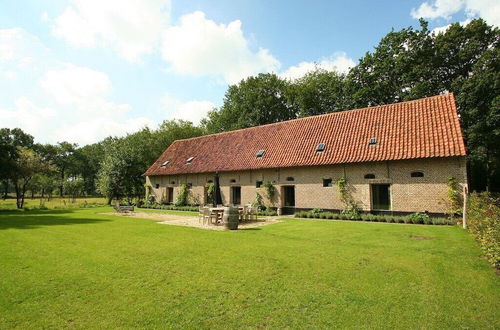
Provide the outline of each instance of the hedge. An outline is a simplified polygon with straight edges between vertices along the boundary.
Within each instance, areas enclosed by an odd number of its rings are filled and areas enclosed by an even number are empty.
[[[456,221],[452,219],[442,218],[432,218],[423,213],[416,213],[406,216],[377,215],[369,214],[360,214],[356,216],[340,213],[326,212],[318,210],[314,210],[312,211],[300,211],[294,214],[296,218],[304,218],[327,219],[361,221],[379,222],[396,223],[418,224],[439,225],[452,225],[456,224]]]
[[[185,211],[198,212],[200,207],[196,206],[185,206],[165,205],[156,203],[150,204],[152,203],[148,203],[140,204],[138,202],[137,206],[138,208],[157,209],[166,210]]]
[[[494,197],[488,193],[473,193],[468,197],[467,210],[467,224],[470,231],[481,247],[488,261],[496,268],[500,268],[500,199]]]

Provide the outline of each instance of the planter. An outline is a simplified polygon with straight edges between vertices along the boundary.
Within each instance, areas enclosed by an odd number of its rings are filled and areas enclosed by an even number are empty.
[[[227,228],[231,230],[236,230],[238,229],[239,221],[239,211],[238,209],[231,206],[229,206],[224,208],[223,218],[223,222],[226,227]]]

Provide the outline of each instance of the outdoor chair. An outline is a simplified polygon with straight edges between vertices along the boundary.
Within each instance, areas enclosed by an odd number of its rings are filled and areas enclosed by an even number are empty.
[[[201,223],[203,219],[204,215],[204,208],[206,208],[202,205],[199,205],[199,212],[198,217],[199,223]]]
[[[258,220],[257,215],[257,206],[251,206],[249,209],[249,220],[252,221],[256,221]]]
[[[208,207],[203,207],[202,212],[202,216],[203,224],[211,224],[211,217],[212,219],[210,208]]]

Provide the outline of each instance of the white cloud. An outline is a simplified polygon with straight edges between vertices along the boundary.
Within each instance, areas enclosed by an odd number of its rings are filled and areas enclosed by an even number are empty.
[[[355,62],[350,58],[343,52],[339,52],[328,58],[325,58],[318,62],[302,62],[295,66],[292,66],[285,71],[280,74],[281,77],[290,79],[292,80],[297,79],[302,77],[308,73],[317,69],[322,69],[328,71],[335,71],[341,73],[347,73],[351,67],[355,67]]]
[[[28,33],[20,28],[11,28],[9,29],[0,29],[0,66],[4,65],[9,66],[10,70],[14,67],[18,69],[26,68],[35,61],[35,54],[42,57],[47,50],[43,45],[38,38]]]
[[[215,107],[215,104],[209,101],[199,101],[195,100],[184,102],[175,99],[168,95],[165,95],[162,99],[163,106],[166,112],[169,119],[179,119],[193,122],[196,126],[205,116],[206,118],[207,113]]]
[[[100,45],[110,45],[125,59],[135,62],[140,61],[140,57],[153,51],[159,40],[162,32],[170,18],[170,0],[129,0],[125,1],[117,0],[71,0],[71,4],[65,8],[64,12],[54,20],[52,31],[54,35],[63,39],[72,45],[78,47],[94,47]]]
[[[95,70],[66,63],[62,69],[54,69],[46,72],[39,82],[40,86],[58,103],[62,105],[69,105],[75,110],[75,115],[81,117],[92,115],[107,116],[120,116],[127,112],[131,107],[127,104],[117,104],[106,99],[107,95],[111,92],[111,82],[106,74]]]
[[[447,24],[447,25],[439,27],[434,28],[431,32],[432,33],[438,35],[436,34],[444,33],[450,28],[451,24]],[[463,26],[464,26],[468,25],[471,21],[471,19],[467,19],[458,23]]]
[[[141,117],[126,119],[115,119],[94,117],[88,120],[74,123],[64,123],[59,126],[57,131],[54,135],[54,141],[64,141],[75,142],[81,144],[90,144],[101,140],[109,136],[122,136],[126,134],[135,132],[145,127],[153,128],[156,126],[155,122],[147,118]]]
[[[477,17],[480,17],[484,19],[490,24],[496,26],[500,26],[500,1],[496,0],[436,0],[433,2],[424,2],[417,8],[411,9],[411,16],[415,18],[423,18],[433,20],[439,18],[443,18],[450,21],[453,15],[463,10],[464,10],[469,19]]]
[[[44,130],[48,129],[49,130],[53,128],[52,126],[53,120],[56,115],[56,110],[49,108],[44,108],[36,106],[33,102],[26,97],[20,97],[15,101],[15,105],[13,109],[0,109],[0,118],[2,118],[2,127],[6,127],[11,128],[20,127],[31,134],[39,135],[45,133]]]
[[[235,83],[244,78],[257,73],[275,71],[279,68],[280,64],[278,60],[270,54],[268,50],[261,48],[255,52],[251,50],[241,28],[241,21],[237,20],[233,21],[228,24],[218,24],[206,18],[203,12],[199,11],[182,16],[179,25],[170,27],[164,33],[162,48],[163,57],[171,66],[171,70],[177,73],[198,76],[206,75],[221,76],[229,83]]]
[[[96,97],[101,97],[106,94],[111,90],[111,83],[107,75],[101,72],[91,69],[83,67],[79,67],[72,64],[66,63],[63,69],[51,70],[47,71],[40,81],[40,85],[55,98],[58,103],[63,104],[74,104],[85,101],[86,99]]]

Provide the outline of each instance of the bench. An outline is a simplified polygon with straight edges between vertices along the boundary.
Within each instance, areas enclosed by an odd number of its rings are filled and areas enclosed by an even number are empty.
[[[126,206],[116,205],[112,207],[119,213],[127,213],[134,212],[134,206]]]

